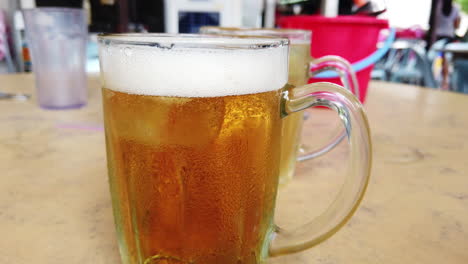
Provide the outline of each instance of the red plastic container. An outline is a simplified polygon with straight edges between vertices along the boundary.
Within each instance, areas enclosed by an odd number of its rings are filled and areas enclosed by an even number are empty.
[[[312,31],[312,43],[311,52],[312,56],[316,58],[327,55],[337,55],[342,57],[353,63],[363,59],[376,51],[380,29],[388,28],[388,21],[371,17],[355,16],[341,16],[333,18],[318,16],[286,16],[279,18],[278,23],[281,28],[288,28],[310,30]],[[367,92],[368,84],[373,65],[371,65],[356,73],[359,82],[360,98],[361,102],[364,102]],[[340,84],[339,78],[314,78],[309,82],[326,81]]]

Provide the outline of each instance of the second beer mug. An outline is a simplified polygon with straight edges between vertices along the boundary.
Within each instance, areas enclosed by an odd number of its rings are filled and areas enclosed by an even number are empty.
[[[192,35],[101,35],[99,42],[108,167],[113,208],[121,256],[125,264],[187,263],[204,264],[263,264],[267,257],[305,250],[333,235],[350,217],[357,207],[366,189],[370,170],[371,151],[368,124],[360,103],[353,95],[336,85],[325,83],[316,83],[297,87],[292,91],[285,89],[288,79],[288,40],[275,38],[233,37],[220,37]],[[306,108],[315,106],[325,106],[336,110],[345,125],[351,150],[351,169],[343,188],[330,208],[299,231],[290,232],[274,225],[273,219],[278,182],[282,122],[283,118]]]
[[[284,29],[264,29],[242,28],[233,28],[206,26],[200,29],[200,32],[205,34],[220,34],[246,36],[268,36],[273,37],[286,38],[290,40],[289,61],[289,71],[288,82],[290,90],[307,84],[309,79],[317,74],[327,70],[335,70],[341,77],[341,81],[344,87],[358,95],[359,89],[356,76],[348,61],[338,56],[325,56],[320,58],[314,59],[310,56],[311,42],[311,32],[306,30]],[[301,132],[303,124],[303,112],[292,114],[283,120],[280,168],[280,185],[284,185],[292,179],[295,170],[296,160],[305,160],[316,157],[327,152],[335,147],[344,137],[344,133],[342,129],[332,137],[331,142],[322,147],[299,155],[298,151],[301,144]]]

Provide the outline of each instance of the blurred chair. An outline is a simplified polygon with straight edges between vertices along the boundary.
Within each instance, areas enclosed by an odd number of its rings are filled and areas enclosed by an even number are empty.
[[[448,65],[452,65],[449,67],[451,74],[449,74],[449,80],[450,90],[464,93],[468,93],[468,43],[459,42],[450,43],[444,46],[444,55]]]
[[[418,85],[421,85],[434,88],[438,87],[438,83],[434,77],[432,65],[434,61],[440,53],[438,50],[443,48],[445,44],[441,42],[432,47],[427,55],[425,50],[426,44],[424,40],[425,31],[419,27],[412,27],[404,29],[398,29],[396,34],[397,39],[393,44],[391,49],[383,60],[378,62],[372,75],[373,79]]]
[[[371,78],[375,80],[388,81],[389,81],[390,75],[390,71],[392,67],[396,62],[398,59],[398,54],[397,50],[393,49],[390,49],[388,53],[380,60],[376,63],[373,70],[371,74]]]
[[[379,62],[373,75],[373,78],[376,79],[394,82],[420,85],[433,88],[437,88],[437,83],[432,72],[432,66],[425,52],[425,42],[418,39],[397,39],[393,44],[391,49],[385,58],[385,59]]]
[[[8,72],[17,72],[11,56],[9,44],[7,26],[5,13],[0,8],[0,64],[4,60],[7,66]],[[24,101],[28,99],[30,95],[2,92],[0,89],[0,100],[15,100]]]
[[[8,35],[6,17],[4,11],[0,9],[0,62],[4,60],[6,61],[8,72],[16,72],[15,67],[10,51]]]
[[[30,61],[29,62],[25,62],[23,56],[24,49],[27,49],[26,44],[24,40],[25,36],[25,29],[23,16],[21,10],[15,10],[13,17],[13,22],[12,31],[14,50],[15,52],[14,57],[17,68],[19,72],[24,72],[31,69],[32,65]],[[25,64],[28,63],[27,68]]]
[[[454,70],[451,77],[451,85],[453,90],[458,92],[467,93],[468,93],[468,59],[455,59],[453,63],[454,69]]]
[[[403,58],[398,65],[391,73],[390,81],[396,82],[400,82],[419,85],[434,88],[438,87],[433,75],[432,70],[431,64],[428,59],[426,55],[425,49],[423,45],[411,43],[407,43],[408,45],[400,50],[403,52]]]

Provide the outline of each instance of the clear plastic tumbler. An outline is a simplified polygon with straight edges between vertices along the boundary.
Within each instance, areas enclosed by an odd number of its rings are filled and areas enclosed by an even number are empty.
[[[38,102],[41,107],[49,109],[58,109],[77,108],[86,104],[87,98],[87,88],[85,68],[87,31],[84,13],[82,9],[68,8],[38,8],[23,10],[28,44],[32,54],[33,69],[35,74]]]

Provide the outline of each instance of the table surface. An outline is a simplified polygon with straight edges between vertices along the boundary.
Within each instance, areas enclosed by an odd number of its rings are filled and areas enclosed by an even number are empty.
[[[362,263],[468,264],[468,96],[459,94],[397,84],[372,82],[366,105],[372,131],[374,158],[371,183],[365,198],[352,220],[332,238],[306,252],[273,259],[272,263],[306,263],[337,264]],[[98,79],[91,77],[89,83],[90,98],[88,106],[78,110],[50,111],[40,109],[33,100],[25,102],[0,100],[0,263],[72,264],[77,263],[119,263],[119,258],[108,189],[101,107]],[[299,164],[293,181],[280,192],[277,217],[281,223],[295,224],[324,208],[338,189],[343,178],[342,168],[347,158],[347,148],[345,143],[321,158]],[[33,93],[33,75],[0,75],[0,90],[5,91]],[[305,140],[314,139],[321,126],[327,123],[331,111],[319,109],[309,117],[312,125],[307,125],[304,132]]]

